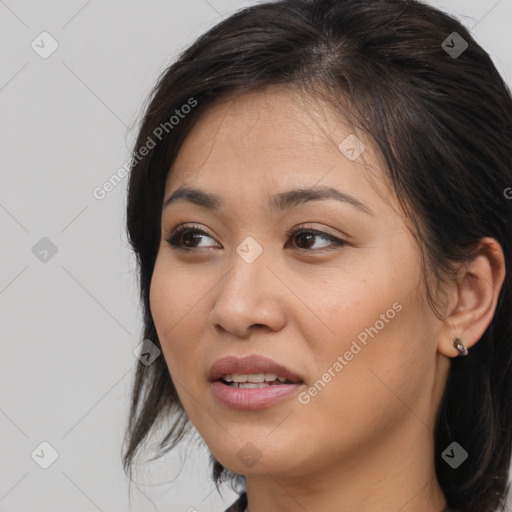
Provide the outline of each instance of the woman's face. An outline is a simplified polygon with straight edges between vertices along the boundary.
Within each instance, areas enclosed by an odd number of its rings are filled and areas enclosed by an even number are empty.
[[[355,133],[366,147],[361,156],[348,128],[323,109],[307,110],[300,96],[288,89],[269,89],[217,105],[202,116],[184,143],[166,182],[165,199],[184,185],[218,197],[219,205],[202,206],[183,198],[163,207],[161,243],[153,274],[150,295],[151,310],[165,359],[186,413],[218,461],[231,470],[245,475],[269,473],[295,477],[325,470],[326,466],[376,463],[375,456],[397,457],[398,444],[408,446],[430,439],[449,359],[437,351],[442,324],[425,304],[419,250],[392,193],[385,185],[379,163],[365,134]],[[223,382],[209,382],[209,370],[217,359],[229,356],[261,355],[282,364],[299,376],[301,384],[281,387],[289,394],[269,402],[256,402],[271,388],[235,390]],[[291,201],[270,208],[269,201],[298,188],[309,191],[328,187],[338,192],[340,201],[330,194],[326,199]],[[185,223],[202,232],[177,235],[173,241],[184,249],[180,252],[167,241],[175,228]],[[218,389],[231,403],[220,400]],[[289,236],[298,227],[305,232]]]

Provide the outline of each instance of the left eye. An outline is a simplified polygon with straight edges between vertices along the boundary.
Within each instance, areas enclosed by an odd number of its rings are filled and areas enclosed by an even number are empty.
[[[197,248],[202,248],[195,244],[203,238],[213,238],[200,228],[183,225],[175,229],[170,237],[166,240],[175,250],[184,251],[190,251]],[[348,243],[343,240],[339,239],[327,233],[313,229],[298,228],[286,234],[290,238],[299,240],[299,245],[295,244],[296,248],[307,251],[312,249],[311,241],[317,238],[322,238],[330,243],[322,247],[313,249],[315,251],[319,251],[323,250],[330,245],[339,246],[343,246]],[[304,244],[307,247],[299,247]],[[212,246],[202,246],[203,248]]]
[[[298,247],[302,250],[307,250],[311,248],[310,241],[315,238],[322,238],[330,242],[330,244],[325,245],[319,249],[324,249],[330,245],[339,246],[346,245],[346,242],[331,235],[327,233],[318,230],[312,229],[299,228],[287,234],[291,239],[296,238],[306,240],[306,244],[309,247]]]

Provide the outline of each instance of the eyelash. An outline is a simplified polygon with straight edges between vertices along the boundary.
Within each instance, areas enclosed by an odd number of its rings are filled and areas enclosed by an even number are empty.
[[[204,248],[184,248],[179,240],[182,235],[192,233],[197,233],[212,238],[210,235],[203,230],[193,225],[184,224],[174,229],[170,236],[166,240],[174,250],[182,252],[189,252],[200,249],[209,249],[212,247]],[[336,247],[342,247],[348,245],[347,242],[332,235],[312,228],[298,227],[287,233],[287,238],[292,238],[305,233],[324,238],[328,240]],[[300,251],[323,253],[333,250],[328,248],[314,249],[308,249],[296,248]]]

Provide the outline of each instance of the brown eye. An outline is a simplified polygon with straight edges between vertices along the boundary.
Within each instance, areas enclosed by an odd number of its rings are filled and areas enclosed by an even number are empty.
[[[296,239],[301,243],[298,243],[299,248],[304,249],[309,249],[313,244],[314,246],[314,240],[317,236],[318,235],[307,232],[304,232],[296,235],[295,234]]]
[[[201,242],[203,238],[211,238],[206,232],[198,228],[185,225],[182,225],[175,229],[170,237],[166,240],[171,246],[177,250],[181,250],[185,251],[203,247],[197,247],[197,244]]]
[[[181,237],[181,239],[186,247],[195,247],[195,243],[199,242],[202,236],[201,234],[195,231],[189,231],[191,230],[180,233]]]
[[[322,231],[312,229],[298,228],[287,234],[288,238],[295,242],[293,248],[310,252],[321,252],[342,246],[347,245],[347,242]],[[192,251],[195,249],[209,248],[213,246],[197,246],[206,238],[213,238],[203,230],[196,227],[185,225],[181,225],[173,231],[172,235],[166,240],[175,250],[182,251]],[[322,239],[328,241],[329,243],[320,247],[313,248],[318,239]]]
[[[339,246],[343,246],[348,243],[343,240],[339,239],[327,233],[313,229],[299,228],[289,233],[288,236],[293,239],[296,239],[297,243],[295,244],[299,249],[303,250],[322,251],[329,247],[329,245]],[[330,242],[330,244],[316,249],[310,249],[314,246],[316,238],[322,238]]]

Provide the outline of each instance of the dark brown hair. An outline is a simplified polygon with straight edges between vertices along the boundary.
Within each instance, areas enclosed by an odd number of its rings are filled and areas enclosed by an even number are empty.
[[[493,237],[501,244],[508,267],[512,261],[512,201],[506,198],[505,190],[512,186],[512,101],[510,91],[485,51],[456,19],[417,0],[282,0],[243,8],[205,33],[162,74],[150,95],[133,152],[127,199],[127,232],[137,259],[143,319],[143,337],[160,346],[149,306],[149,288],[160,241],[161,211],[166,177],[183,141],[203,112],[217,100],[274,85],[298,88],[306,96],[323,99],[347,119],[364,130],[386,164],[385,173],[409,218],[414,222],[426,269],[441,282],[448,280],[454,262],[465,262],[482,237]],[[467,357],[452,359],[450,372],[435,426],[435,471],[449,506],[464,512],[493,512],[504,505],[511,454],[512,424],[512,272],[507,272],[493,321]],[[123,457],[124,469],[131,474],[134,456],[162,417],[172,418],[171,427],[159,446],[162,455],[174,447],[189,429],[190,423],[171,380],[164,358],[159,356],[151,365],[137,364]],[[454,440],[470,454],[468,460],[454,470],[440,456]],[[214,482],[244,483],[243,477],[228,470],[212,457]],[[443,43],[456,32],[469,45],[461,55],[450,55]],[[151,140],[151,150],[142,159],[139,150]],[[183,114],[177,122],[169,121],[178,109]]]

